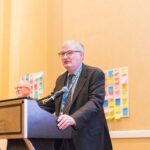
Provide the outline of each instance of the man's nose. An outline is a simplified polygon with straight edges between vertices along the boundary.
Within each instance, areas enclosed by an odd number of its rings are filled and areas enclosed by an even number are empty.
[[[63,58],[65,58],[63,59],[68,58],[67,53],[64,53]]]

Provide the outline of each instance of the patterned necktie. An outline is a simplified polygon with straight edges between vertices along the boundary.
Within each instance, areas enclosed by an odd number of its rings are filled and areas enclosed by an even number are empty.
[[[68,76],[68,86],[69,92],[66,98],[66,102],[63,109],[63,114],[69,114],[70,107],[72,103],[71,97],[72,95],[72,88],[73,84],[72,86],[73,77],[76,75],[72,74]]]

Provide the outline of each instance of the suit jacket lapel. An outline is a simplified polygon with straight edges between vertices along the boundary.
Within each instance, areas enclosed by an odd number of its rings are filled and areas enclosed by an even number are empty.
[[[56,90],[60,90],[63,86],[65,86],[66,79],[67,77],[67,72],[65,72],[62,76],[59,82],[58,82]],[[59,96],[55,102],[55,108],[56,112],[59,112],[61,100],[62,98],[62,96]]]
[[[74,95],[73,93],[72,105],[70,106],[72,106],[76,99],[79,93],[83,87],[85,83],[87,77],[86,68],[86,67],[83,63],[83,66],[81,74],[78,80],[77,84],[75,88]]]

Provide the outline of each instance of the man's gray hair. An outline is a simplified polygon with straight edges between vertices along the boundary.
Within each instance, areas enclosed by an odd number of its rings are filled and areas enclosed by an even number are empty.
[[[68,46],[71,50],[76,50],[84,52],[82,51],[84,51],[84,47],[83,44],[82,44],[79,42],[75,40],[68,40],[64,42],[62,47]]]

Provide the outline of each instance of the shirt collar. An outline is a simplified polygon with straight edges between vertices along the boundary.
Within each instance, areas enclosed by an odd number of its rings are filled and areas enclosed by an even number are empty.
[[[82,71],[82,62],[81,65],[77,68],[73,74],[76,76],[81,69]],[[70,74],[71,73],[68,73],[68,77]]]

